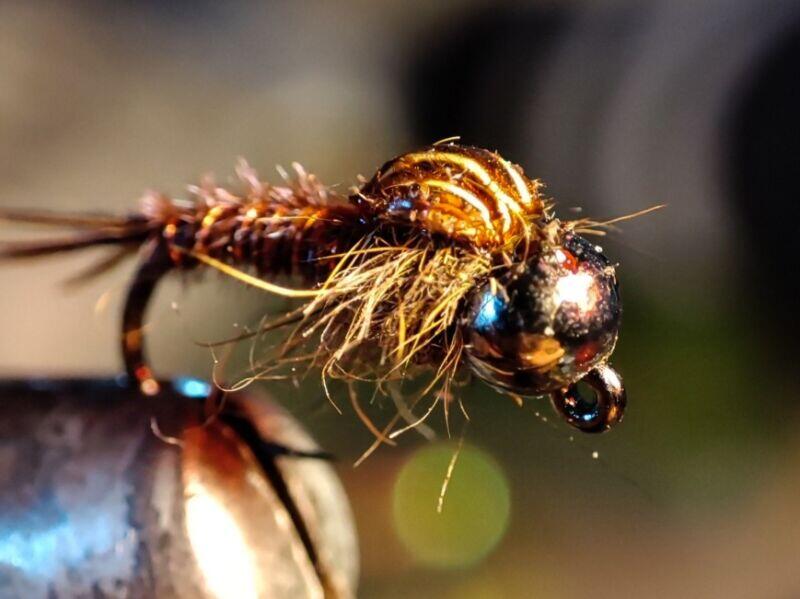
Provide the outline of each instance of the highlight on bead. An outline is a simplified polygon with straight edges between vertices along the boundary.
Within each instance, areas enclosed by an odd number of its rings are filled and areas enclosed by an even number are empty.
[[[75,232],[55,241],[0,244],[0,258],[37,257],[102,245],[112,247],[111,255],[74,279],[85,280],[101,275],[128,255],[139,254],[139,266],[129,288],[123,315],[121,350],[130,381],[151,396],[160,389],[144,348],[145,313],[158,281],[173,270],[211,269],[262,291],[296,302],[283,313],[267,315],[257,328],[207,345],[212,348],[250,341],[249,371],[238,377],[214,369],[217,392],[239,389],[259,379],[293,378],[318,368],[327,398],[340,412],[343,398],[376,439],[364,456],[412,429],[431,437],[426,421],[441,405],[448,430],[454,404],[467,416],[456,389],[471,375],[515,399],[546,395],[569,424],[585,432],[604,432],[622,419],[626,398],[621,378],[607,363],[616,343],[622,308],[614,265],[582,235],[602,234],[616,223],[658,208],[611,220],[559,220],[552,201],[544,197],[542,182],[527,177],[522,168],[492,151],[463,145],[453,138],[404,154],[384,163],[373,176],[347,194],[328,187],[296,163],[290,173],[279,168],[280,184],[265,183],[243,159],[237,166],[238,188],[227,189],[207,176],[181,199],[150,191],[142,198],[139,210],[127,216],[77,215],[1,210],[0,220],[34,223],[71,229]],[[381,426],[370,419],[358,390],[370,382],[372,397],[387,396],[397,413]],[[576,385],[585,379],[595,392],[593,399],[579,394]],[[283,332],[277,343],[266,334]]]

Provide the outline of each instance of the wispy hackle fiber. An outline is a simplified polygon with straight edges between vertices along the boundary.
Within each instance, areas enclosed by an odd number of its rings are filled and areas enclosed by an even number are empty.
[[[461,363],[462,340],[455,324],[459,304],[476,283],[489,275],[493,264],[487,253],[462,244],[438,244],[418,233],[387,235],[379,228],[367,229],[346,251],[316,255],[317,269],[327,273],[317,286],[301,290],[264,282],[222,260],[210,259],[207,248],[190,250],[191,256],[245,282],[286,297],[307,296],[307,302],[291,313],[295,327],[282,344],[269,355],[254,362],[251,372],[234,389],[260,378],[276,378],[287,366],[295,371],[300,361],[320,368],[326,390],[327,380],[372,381],[383,393],[385,384],[434,365],[432,379],[420,395],[434,395],[434,404],[449,397],[448,389]],[[275,187],[259,181],[250,167],[241,166],[239,171],[247,190],[241,198],[206,182],[199,200],[214,206],[220,205],[222,192],[226,204],[252,207],[259,204],[274,206],[285,199],[297,214],[259,217],[266,226],[276,218],[289,219],[299,230],[308,227],[309,218],[303,212],[307,206],[326,207],[346,204],[346,200],[334,194],[297,167],[295,176],[286,180],[292,187]],[[224,233],[215,243],[223,246],[233,241],[232,232],[237,229],[223,221],[217,225]],[[266,320],[263,328],[274,329],[275,321]],[[404,420],[417,419],[405,413]],[[340,220],[328,225],[343,226]],[[363,420],[367,417],[355,406]]]

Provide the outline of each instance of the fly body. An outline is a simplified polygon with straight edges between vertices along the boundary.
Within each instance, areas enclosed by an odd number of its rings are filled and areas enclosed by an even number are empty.
[[[256,366],[252,379],[301,362],[320,367],[324,379],[373,380],[379,388],[426,369],[432,379],[418,398],[399,411],[411,426],[422,421],[409,414],[423,396],[434,397],[425,417],[441,402],[447,408],[452,399],[451,385],[457,373],[466,370],[500,391],[518,396],[549,395],[557,411],[572,425],[587,432],[603,432],[622,419],[626,399],[620,376],[607,365],[618,335],[621,304],[614,266],[598,247],[581,236],[602,223],[559,220],[542,193],[542,185],[497,153],[447,141],[396,157],[350,194],[336,193],[300,167],[279,186],[265,183],[243,162],[238,169],[242,189],[228,190],[208,180],[191,188],[188,200],[150,193],[142,201],[139,211],[126,217],[89,217],[5,211],[0,218],[68,226],[79,232],[56,242],[2,245],[0,255],[7,257],[37,256],[101,245],[117,246],[119,255],[139,251],[140,265],[130,286],[123,314],[122,349],[127,372],[146,394],[160,391],[145,354],[143,328],[145,310],[159,279],[172,270],[210,267],[270,293],[301,300],[299,307],[265,323],[264,329],[292,327],[282,346]],[[577,391],[581,380],[595,392],[589,399]]]

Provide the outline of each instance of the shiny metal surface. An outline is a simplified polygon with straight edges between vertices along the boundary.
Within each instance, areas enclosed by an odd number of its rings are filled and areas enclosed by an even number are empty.
[[[273,405],[249,395],[232,395],[224,415],[207,427],[197,427],[201,415],[199,402],[191,397],[192,384],[180,386],[189,396],[171,390],[156,398],[145,398],[111,381],[87,380],[1,381],[0,386],[4,417],[0,423],[0,597],[352,597],[358,570],[356,538],[346,497],[328,461],[299,454],[319,451],[294,420]],[[175,435],[175,444],[155,436],[149,424],[152,415],[165,435]]]

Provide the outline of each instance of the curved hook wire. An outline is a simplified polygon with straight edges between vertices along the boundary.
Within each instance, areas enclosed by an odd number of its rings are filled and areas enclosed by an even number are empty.
[[[581,380],[551,394],[551,401],[555,410],[562,415],[570,425],[584,432],[593,433],[601,433],[607,431],[623,419],[626,402],[626,393],[620,376],[615,370],[606,364],[601,364],[594,368]],[[595,391],[595,402],[590,401],[583,397],[578,388],[578,383],[582,381],[589,385]]]

